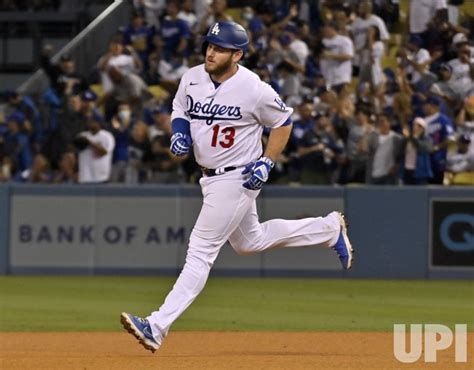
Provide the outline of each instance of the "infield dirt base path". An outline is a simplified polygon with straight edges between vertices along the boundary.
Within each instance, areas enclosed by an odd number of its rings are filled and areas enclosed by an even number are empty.
[[[397,361],[393,355],[392,333],[323,333],[319,332],[297,333],[257,332],[171,332],[162,347],[154,354],[143,349],[133,337],[125,332],[92,333],[0,333],[0,369],[16,370],[41,369],[55,370],[72,369],[88,370],[125,369],[135,370],[140,369],[265,369],[303,370],[308,369],[474,369],[472,348],[474,333],[468,333],[468,363],[454,363],[454,348],[439,352],[437,363],[425,364],[420,360],[414,364],[404,364]]]

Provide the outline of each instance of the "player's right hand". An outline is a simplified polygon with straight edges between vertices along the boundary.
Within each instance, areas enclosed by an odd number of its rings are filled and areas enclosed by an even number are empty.
[[[191,137],[185,134],[178,132],[171,137],[170,151],[175,155],[178,156],[183,156],[189,153],[191,147],[192,141]]]
[[[243,183],[243,187],[244,187],[250,190],[260,190],[265,182],[269,180],[269,174],[271,170],[274,166],[274,162],[270,158],[266,157],[262,157],[256,162],[252,162],[245,166],[244,171],[243,169],[242,174],[251,176]]]

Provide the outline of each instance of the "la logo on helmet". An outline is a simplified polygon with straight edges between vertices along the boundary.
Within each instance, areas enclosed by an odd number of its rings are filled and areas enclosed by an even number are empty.
[[[219,25],[217,22],[213,27],[211,31],[211,34],[218,35],[220,31]]]

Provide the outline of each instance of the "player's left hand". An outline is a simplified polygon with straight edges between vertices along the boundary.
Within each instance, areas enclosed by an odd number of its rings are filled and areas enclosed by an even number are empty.
[[[270,158],[266,157],[261,157],[258,161],[252,162],[245,166],[244,171],[243,169],[242,174],[250,174],[250,178],[243,184],[244,187],[251,190],[260,190],[265,182],[268,180],[270,171],[274,166],[274,162]]]

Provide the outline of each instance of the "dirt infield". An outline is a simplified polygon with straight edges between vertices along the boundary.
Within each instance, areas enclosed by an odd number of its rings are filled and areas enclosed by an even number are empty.
[[[392,333],[314,333],[238,332],[172,332],[160,350],[154,354],[145,350],[126,332],[100,333],[82,333],[0,333],[0,368],[10,370],[43,369],[53,370],[58,369],[102,370],[109,369],[247,369],[299,369],[474,369],[473,353],[468,351],[468,363],[454,363],[454,348],[438,353],[438,362],[434,364],[425,364],[420,361],[414,364],[402,364],[395,359],[392,353]],[[468,333],[468,348],[472,349],[474,333]]]

